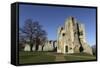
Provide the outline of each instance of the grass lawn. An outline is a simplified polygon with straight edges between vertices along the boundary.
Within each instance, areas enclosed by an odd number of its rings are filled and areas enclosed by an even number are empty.
[[[96,60],[96,57],[94,56],[82,53],[78,54],[73,54],[65,55],[65,59],[68,61],[78,61],[91,60]]]
[[[46,52],[19,52],[19,62],[20,64],[29,63],[38,63],[43,62],[41,63],[46,62],[54,62],[55,58],[55,56],[51,55],[48,54],[48,56]]]
[[[31,63],[40,63],[49,62],[53,62],[66,61],[75,61],[88,60],[95,60],[96,58],[97,57],[86,54],[82,53],[78,54],[58,54],[54,52],[19,52],[19,62],[20,64]]]

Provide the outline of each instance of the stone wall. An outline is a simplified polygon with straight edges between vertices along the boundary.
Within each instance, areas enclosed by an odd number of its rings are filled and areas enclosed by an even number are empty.
[[[65,25],[58,28],[57,37],[57,52],[60,53],[77,53],[84,52],[92,55],[92,49],[88,44],[86,41],[86,40],[85,36],[86,38],[85,33],[85,29],[83,25],[84,24],[79,23],[74,17],[69,17],[67,20],[66,18]]]
[[[44,47],[43,47],[43,51],[54,51],[57,46],[57,42],[55,41],[49,40],[51,41],[46,41]],[[30,45],[28,44],[24,44],[24,51],[30,51]],[[38,51],[42,51],[42,46],[40,44],[38,50]],[[35,51],[35,46],[34,44],[32,50]]]

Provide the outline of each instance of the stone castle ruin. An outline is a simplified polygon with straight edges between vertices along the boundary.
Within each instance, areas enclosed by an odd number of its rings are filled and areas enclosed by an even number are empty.
[[[44,47],[43,48],[43,50],[42,50],[42,46],[40,44],[38,50],[39,51],[52,51],[57,51],[57,41],[53,40],[47,40],[45,43]],[[24,46],[24,51],[30,51],[30,45],[28,44],[24,44],[25,48]],[[32,50],[35,51],[35,46],[33,46]]]
[[[83,24],[79,23],[78,22],[74,17],[69,17],[65,22],[64,26],[61,27],[61,25],[58,29],[57,38],[57,53],[65,53],[63,54],[68,53],[66,54],[73,53],[81,53],[79,52],[87,53],[92,55],[92,49],[88,44],[86,41],[86,40],[85,36],[86,38],[85,33],[85,29]]]
[[[52,51],[56,50],[58,54],[59,53],[69,54],[72,53],[79,53],[83,52],[84,53],[91,54],[92,56],[92,49],[88,44],[86,40],[85,31],[84,25],[80,23],[73,17],[68,17],[70,18],[66,19],[64,26],[60,26],[57,31],[57,40],[55,41],[51,40],[47,40],[45,43],[44,48],[43,46],[43,51]],[[30,46],[27,44],[24,49],[24,51],[30,51]],[[42,47],[41,49],[41,46],[39,46],[39,50],[37,51],[41,51]],[[35,50],[34,46],[33,48],[33,52]]]

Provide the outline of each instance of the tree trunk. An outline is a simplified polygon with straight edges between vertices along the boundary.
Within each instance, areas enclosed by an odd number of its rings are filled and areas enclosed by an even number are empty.
[[[42,47],[42,52],[43,50],[44,44]]]
[[[37,44],[36,43],[35,50],[35,51],[39,51],[38,50],[39,45]]]
[[[32,53],[33,49],[32,51],[33,46],[32,42],[31,44],[30,42],[30,50]]]

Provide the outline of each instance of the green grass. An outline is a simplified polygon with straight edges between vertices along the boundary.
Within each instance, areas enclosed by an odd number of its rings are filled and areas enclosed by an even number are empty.
[[[19,55],[19,62],[20,64],[31,63],[40,63],[43,62],[41,63],[46,62],[54,62],[55,58],[55,56],[51,55],[47,55],[46,52],[20,52]]]
[[[65,55],[66,62],[67,61],[78,61],[91,60],[96,60],[96,57],[95,56],[84,53],[73,53],[75,54],[71,54]]]
[[[84,53],[77,53],[77,54],[58,54],[58,53],[54,53],[54,52],[19,52],[19,62],[20,64],[25,64],[25,63],[44,63],[44,62],[58,62],[58,61],[56,61],[56,58],[58,58],[59,59],[59,57],[63,56],[65,58],[65,61],[83,61],[83,60],[95,60],[96,58],[95,56],[89,55]],[[60,59],[61,59],[61,58]]]

